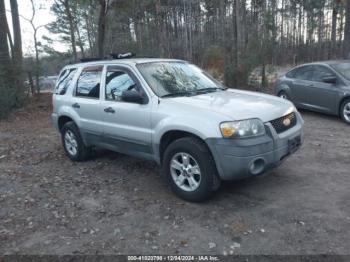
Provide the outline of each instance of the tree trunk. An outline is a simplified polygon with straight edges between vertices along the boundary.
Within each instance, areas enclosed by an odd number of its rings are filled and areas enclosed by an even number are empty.
[[[40,88],[39,77],[40,69],[39,52],[37,38],[37,29],[34,29],[34,40],[35,58],[36,58],[35,63],[35,77],[37,93],[38,95],[40,92]]]
[[[263,24],[261,42],[261,57],[262,67],[261,89],[262,91],[266,89],[267,85],[266,76],[266,60],[265,62],[267,51],[265,46],[264,46],[268,40],[267,32],[266,19],[266,0],[262,0],[261,5],[262,14],[263,18],[262,17]]]
[[[303,12],[302,6],[303,5],[299,4],[299,8],[298,21],[298,46],[300,49],[300,45],[303,44],[303,40],[302,23]]]
[[[92,58],[94,55],[94,49],[92,35],[92,30],[90,30],[90,24],[88,15],[86,15],[88,14],[84,15],[85,19],[86,27],[87,36],[89,45],[90,55]]]
[[[281,35],[280,40],[280,46],[281,50],[284,50],[284,14],[285,2],[286,1],[282,0],[282,4],[280,13],[281,17],[280,34]]]
[[[236,89],[238,82],[238,70],[240,54],[239,53],[239,42],[238,35],[239,27],[238,29],[239,19],[239,0],[235,0],[233,4],[234,11],[233,14],[233,26],[234,30],[233,34],[234,46],[234,75],[233,84]]]
[[[77,33],[78,41],[78,45],[80,49],[82,57],[85,58],[85,53],[84,46],[81,36],[79,28],[77,24],[76,24],[75,28]]]
[[[242,36],[243,50],[245,50],[248,42],[248,38],[247,21],[247,13],[246,4],[246,0],[242,0],[241,8],[242,16],[242,26],[241,30],[242,32]]]
[[[64,4],[63,2],[65,8],[65,12],[67,16],[69,25],[70,37],[72,48],[73,55],[75,63],[77,61],[77,57],[76,42],[74,30],[74,24],[72,14],[70,9],[69,0],[64,0]]]
[[[101,0],[99,1],[100,5],[100,10],[98,22],[98,46],[98,56],[101,58],[105,57],[104,56],[104,45],[105,41],[106,21],[106,17],[108,8],[108,4],[107,0]]]
[[[0,0],[0,47],[0,66],[5,65],[8,63],[9,63],[10,59],[9,48],[7,38],[7,23],[6,12],[5,7],[4,0]]]
[[[32,94],[30,95],[34,96],[35,92],[35,90],[33,80],[32,74],[29,70],[27,73],[28,73],[29,86],[28,95]]]
[[[318,37],[317,54],[317,59],[322,61],[323,57],[322,47],[324,35],[323,32],[324,31],[323,16],[321,15],[319,15],[318,22]]]
[[[343,54],[343,58],[345,59],[349,59],[350,57],[349,55],[350,51],[350,0],[347,0],[346,3],[346,12],[345,16],[346,18],[344,34],[344,39]]]
[[[23,56],[22,51],[22,47],[21,30],[19,16],[17,0],[10,0],[11,10],[12,15],[13,33],[14,50],[13,51],[14,57],[14,61],[16,65],[20,70],[21,72]]]
[[[21,31],[19,15],[18,8],[17,0],[10,0],[11,10],[12,15],[13,37],[13,68],[16,75],[14,88],[16,88],[18,92],[19,91],[23,91],[23,71],[22,73],[23,67],[23,61],[22,44]],[[17,96],[15,101],[19,102],[19,97]],[[16,92],[16,95],[20,93]]]
[[[236,44],[237,60],[240,56],[240,53],[242,45],[241,43],[242,39],[241,31],[240,10],[241,5],[239,0],[236,0],[235,3],[235,32]],[[239,64],[238,60],[237,61],[237,65]],[[236,69],[237,71],[237,68]]]
[[[338,6],[338,2],[336,1],[334,1],[334,5],[333,7],[332,14],[331,39],[331,43],[329,53],[329,58],[333,58],[336,50],[336,32],[337,24]]]
[[[340,53],[342,56],[343,48],[343,40],[344,24],[344,10],[342,9],[340,9],[340,22],[338,34],[339,34],[338,48],[338,54],[337,52],[338,56]]]

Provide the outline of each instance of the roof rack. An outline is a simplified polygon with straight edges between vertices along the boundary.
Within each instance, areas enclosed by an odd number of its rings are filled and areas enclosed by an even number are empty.
[[[81,58],[80,61],[82,63],[86,62],[101,61],[106,59],[100,58]]]
[[[131,58],[135,56],[135,54],[131,52],[127,52],[129,53],[111,53],[109,57],[103,58],[81,58],[80,61],[81,63],[88,62],[100,61],[104,60],[115,59],[122,59]]]
[[[131,58],[135,56],[135,54],[131,52],[127,52],[129,53],[111,53],[110,56],[114,59],[120,59]]]

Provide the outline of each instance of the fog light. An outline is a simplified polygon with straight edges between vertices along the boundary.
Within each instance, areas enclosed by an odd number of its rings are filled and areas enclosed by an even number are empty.
[[[260,174],[264,171],[265,167],[265,163],[264,159],[260,158],[258,159],[256,159],[251,163],[250,168],[250,173],[254,175],[256,175]]]

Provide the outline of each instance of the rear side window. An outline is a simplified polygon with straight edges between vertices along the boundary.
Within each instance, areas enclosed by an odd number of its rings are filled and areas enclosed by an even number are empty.
[[[55,94],[64,95],[66,92],[72,81],[77,70],[76,68],[73,68],[69,69],[63,70],[57,81],[55,89]]]
[[[92,66],[84,68],[77,82],[76,92],[76,96],[91,98],[99,98],[100,94],[100,85],[103,66]]]
[[[303,66],[305,67],[298,68],[297,72],[295,73],[294,78],[302,80],[305,80],[312,81],[313,73],[313,67],[311,66]]]

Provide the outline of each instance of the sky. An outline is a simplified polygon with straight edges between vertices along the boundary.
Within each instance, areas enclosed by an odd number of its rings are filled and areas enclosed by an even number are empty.
[[[35,26],[45,25],[55,20],[55,16],[51,13],[50,8],[53,3],[53,0],[34,0],[35,7],[37,11],[35,16],[34,21]],[[29,22],[24,19],[20,17],[21,28],[22,34],[22,38],[23,52],[25,56],[29,56],[34,54],[34,50],[33,31],[31,26]],[[30,0],[17,0],[18,3],[19,13],[22,16],[29,19],[32,15],[32,6]],[[43,35],[47,36],[54,39],[57,39],[57,36],[49,33],[45,27],[41,27],[38,31],[38,41],[40,41]],[[58,51],[62,52],[67,50],[67,46],[66,46],[58,41],[54,41],[53,47]],[[9,0],[5,0],[6,10],[8,10],[7,14],[9,26],[11,30],[11,22],[12,24],[10,9],[10,5]]]

